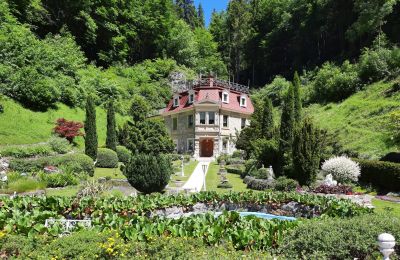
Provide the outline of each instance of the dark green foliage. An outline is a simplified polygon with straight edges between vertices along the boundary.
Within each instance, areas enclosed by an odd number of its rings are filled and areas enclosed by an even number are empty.
[[[278,175],[283,175],[284,173],[291,164],[291,160],[292,146],[295,127],[295,122],[294,99],[294,94],[293,87],[294,86],[290,85],[285,97],[282,107],[282,111],[280,127],[279,152],[278,163],[277,162],[276,173]]]
[[[233,187],[231,183],[230,185],[230,183],[226,181],[227,182],[223,182],[217,185],[217,188],[227,189],[231,189]]]
[[[95,166],[101,168],[117,168],[118,166],[118,156],[116,152],[110,149],[104,148],[100,148],[97,152],[97,157],[96,161],[97,161]]]
[[[277,140],[273,139],[268,140],[263,138],[259,139],[255,139],[251,144],[252,153],[254,157],[258,162],[266,167],[273,166],[274,170],[275,169],[280,166],[277,163],[277,162],[279,158],[279,145]]]
[[[173,172],[171,160],[165,155],[160,154],[156,156],[152,155],[144,154],[135,154],[131,159],[128,164],[124,167],[123,172],[126,177],[128,181],[134,188],[143,193],[147,194],[155,192],[161,192],[169,182],[170,176]]]
[[[129,162],[131,155],[131,153],[126,147],[122,146],[118,146],[117,145],[116,150],[118,157],[118,159],[120,162],[125,163],[125,164]]]
[[[46,187],[55,188],[60,187],[64,187],[72,185],[77,185],[79,182],[77,178],[71,173],[67,173],[64,172],[60,173],[54,173],[50,174],[44,173],[39,176],[40,181],[42,181],[46,183]]]
[[[114,105],[112,101],[110,102],[109,102],[107,110],[107,130],[106,143],[106,147],[114,151],[116,151],[117,142],[116,129],[116,121],[115,116]]]
[[[168,133],[164,122],[160,120],[154,119],[147,119],[147,120],[140,122],[139,121],[134,123],[128,122],[119,130],[118,135],[119,142],[126,147],[131,151],[135,153],[137,151],[140,153],[152,154],[167,153],[171,153],[174,149],[174,145],[172,140]]]
[[[48,157],[44,157],[36,159],[25,160],[21,159],[14,159],[10,161],[10,168],[15,171],[24,172],[34,172],[42,170],[47,166],[61,166],[68,167],[71,171],[75,173],[79,173],[83,172],[88,174],[93,177],[94,173],[94,164],[91,158],[84,154],[67,154],[62,156]]]
[[[279,253],[284,254],[286,259],[378,259],[382,257],[379,251],[377,241],[377,236],[382,233],[388,232],[396,237],[400,237],[400,231],[399,227],[400,223],[400,219],[389,215],[366,214],[366,215],[345,219],[340,218],[334,219],[321,219],[310,221],[306,221],[296,228],[288,232],[284,237],[282,242],[279,246]],[[400,256],[400,247],[396,245],[396,254]]]
[[[294,119],[296,123],[300,123],[301,122],[302,114],[302,103],[301,92],[300,88],[301,84],[299,76],[297,72],[297,70],[294,75],[293,82],[294,103]]]
[[[274,188],[275,190],[282,191],[286,192],[295,191],[299,184],[296,180],[291,179],[284,176],[281,176],[275,180],[274,184]]]
[[[242,175],[244,171],[244,167],[243,166],[235,165],[233,166],[225,166],[226,171],[229,173],[235,174]]]
[[[247,186],[248,189],[257,190],[265,190],[273,188],[274,186],[273,182],[265,179],[258,179],[252,176],[246,176],[243,181]]]
[[[96,113],[94,101],[92,96],[87,97],[86,106],[86,117],[84,126],[85,132],[85,154],[89,156],[93,159],[95,160],[97,157],[97,153],[98,141],[96,123]]]
[[[361,175],[359,181],[370,184],[381,189],[391,191],[400,191],[400,163],[395,163],[380,161],[367,160],[353,159],[360,164],[361,170]]]
[[[135,123],[144,121],[148,114],[150,109],[148,104],[144,98],[140,96],[134,96],[133,98],[129,112],[129,114],[132,118]]]
[[[293,156],[293,177],[302,185],[311,185],[316,179],[317,173],[319,168],[322,151],[324,146],[325,138],[325,133],[314,126],[309,118],[306,118],[303,122],[301,126],[295,131],[292,154]]]
[[[264,103],[263,109],[260,128],[262,137],[265,138],[269,139],[273,137],[274,126],[273,115],[273,109],[271,100],[267,97],[264,100],[263,105]]]

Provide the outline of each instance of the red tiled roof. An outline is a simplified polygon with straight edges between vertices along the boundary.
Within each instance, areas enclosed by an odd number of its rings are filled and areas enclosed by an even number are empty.
[[[222,103],[222,95],[223,89],[217,88],[208,88],[206,89],[202,88],[195,91],[195,95],[194,102],[199,103],[205,101],[210,101],[219,103],[221,109],[247,114],[252,114],[254,111],[254,107],[248,95],[236,92],[229,92],[229,103]],[[179,106],[174,108],[173,103],[173,97],[169,102],[164,112],[164,113],[177,112],[190,109],[194,107],[194,104],[188,104],[189,95],[189,91],[184,92],[179,94]],[[247,99],[246,103],[246,107],[240,107],[240,99],[241,95],[245,95]]]

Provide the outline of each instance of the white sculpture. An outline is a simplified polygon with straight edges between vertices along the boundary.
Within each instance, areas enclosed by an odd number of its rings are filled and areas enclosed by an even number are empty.
[[[382,259],[386,260],[389,260],[389,256],[394,252],[395,243],[395,239],[392,235],[387,233],[383,233],[378,236],[378,241],[380,252],[383,254],[384,258]]]
[[[332,174],[328,174],[327,176],[326,174],[325,180],[323,182],[324,185],[331,186],[337,186],[337,181],[333,180]]]
[[[269,171],[268,180],[274,180],[275,178],[275,177],[272,166],[269,166]]]

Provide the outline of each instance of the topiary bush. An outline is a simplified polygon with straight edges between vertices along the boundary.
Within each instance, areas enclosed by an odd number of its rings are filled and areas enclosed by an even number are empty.
[[[255,177],[251,176],[246,176],[243,180],[244,183],[247,184],[247,188],[249,189],[258,190],[263,190],[270,189],[274,187],[274,183],[271,181],[263,179],[256,179]]]
[[[337,157],[333,157],[325,161],[322,165],[322,170],[325,175],[331,174],[334,179],[341,183],[356,182],[361,173],[360,165],[356,162],[355,162],[346,156],[339,156]]]
[[[173,172],[172,164],[170,159],[165,155],[161,154],[157,156],[144,154],[138,154],[133,156],[127,165],[123,169],[123,174],[127,177],[128,181],[134,188],[143,193],[147,194],[155,192],[161,192],[165,188],[169,181],[170,177]]]
[[[61,154],[65,154],[72,150],[72,146],[70,144],[67,139],[55,136],[52,136],[48,142],[48,143],[54,152]]]
[[[275,180],[274,185],[275,190],[288,192],[291,191],[295,191],[299,185],[299,183],[295,180],[288,178],[284,176],[281,176]]]
[[[131,153],[126,147],[122,146],[117,146],[116,149],[117,154],[118,158],[119,161],[126,164],[127,163],[129,162],[131,155]]]
[[[104,148],[99,148],[97,154],[97,158],[96,167],[105,168],[117,168],[118,166],[118,156],[116,152],[110,149]]]

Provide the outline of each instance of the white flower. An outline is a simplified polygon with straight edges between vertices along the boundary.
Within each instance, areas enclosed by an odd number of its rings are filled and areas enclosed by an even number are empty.
[[[357,181],[361,173],[361,170],[359,164],[353,161],[349,158],[346,156],[339,156],[337,157],[333,157],[324,162],[322,166],[322,171],[323,171],[325,175],[331,174],[335,180],[336,180],[343,183],[344,182]]]

